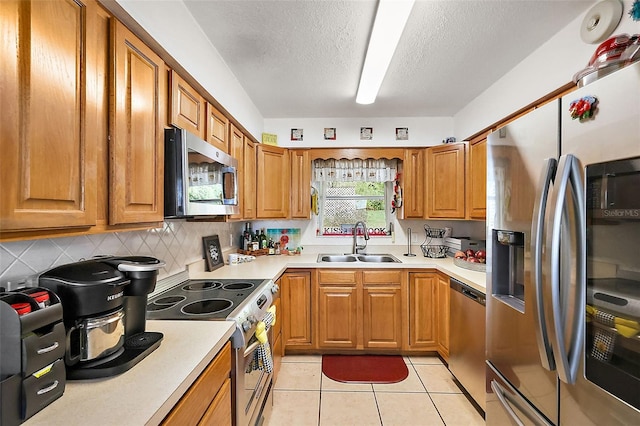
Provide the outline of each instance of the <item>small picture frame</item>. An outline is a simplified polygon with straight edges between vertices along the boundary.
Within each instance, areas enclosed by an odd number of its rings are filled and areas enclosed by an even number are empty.
[[[372,140],[373,138],[373,128],[371,127],[361,127],[360,130],[360,140]]]
[[[213,271],[223,266],[224,264],[224,260],[218,235],[210,235],[202,238],[203,242],[205,263],[206,263],[206,271]]]
[[[291,132],[291,141],[303,141],[303,129],[293,129],[292,127]]]
[[[324,140],[336,140],[336,128],[324,128]]]
[[[395,130],[396,136],[396,140],[408,140],[409,138],[408,132],[408,128],[404,127],[400,128],[396,128]]]

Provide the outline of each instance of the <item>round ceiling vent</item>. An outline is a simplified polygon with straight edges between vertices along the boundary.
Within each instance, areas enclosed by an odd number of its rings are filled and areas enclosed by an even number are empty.
[[[614,31],[621,19],[623,11],[623,6],[620,0],[602,0],[594,5],[586,14],[582,22],[580,30],[581,39],[586,43],[594,44],[603,41]]]

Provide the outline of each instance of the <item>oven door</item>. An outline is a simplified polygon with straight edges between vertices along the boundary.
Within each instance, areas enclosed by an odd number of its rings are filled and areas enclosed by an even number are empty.
[[[268,396],[270,390],[272,379],[272,374],[262,370],[254,368],[254,358],[260,346],[259,341],[253,336],[249,341],[241,359],[239,359],[239,367],[237,374],[236,412],[239,426],[260,424],[261,412],[265,409],[264,404]],[[268,335],[270,346],[272,339],[272,331],[269,330]]]

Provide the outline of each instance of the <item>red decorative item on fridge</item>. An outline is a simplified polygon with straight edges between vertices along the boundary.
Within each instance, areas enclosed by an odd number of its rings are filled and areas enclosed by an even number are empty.
[[[592,118],[596,110],[598,101],[596,97],[590,96],[586,96],[582,98],[574,101],[570,103],[569,109],[570,115],[572,119],[578,119],[582,121]]]

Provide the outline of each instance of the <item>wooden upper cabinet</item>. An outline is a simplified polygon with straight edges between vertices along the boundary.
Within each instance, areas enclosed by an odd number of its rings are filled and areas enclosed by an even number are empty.
[[[486,159],[487,149],[487,132],[473,139],[469,143],[469,158],[466,176],[467,176],[466,193],[467,219],[477,219],[482,220],[486,219],[486,173],[487,163]]]
[[[257,151],[256,196],[257,218],[287,218],[289,213],[290,200],[289,196],[290,180],[291,172],[290,168],[289,151],[286,149],[270,145],[258,144]]]
[[[204,98],[181,77],[173,69],[170,73],[171,87],[171,93],[170,118],[171,124],[197,135],[203,140],[206,138],[205,121],[205,107],[206,102]],[[228,148],[223,150],[227,152]]]
[[[425,194],[425,175],[424,177],[425,150],[420,148],[414,149],[405,149],[403,164],[403,173],[402,177],[403,187],[403,205],[402,210],[404,219],[417,218],[424,218]]]
[[[227,153],[230,153],[229,138],[229,121],[226,116],[219,111],[211,104],[207,102],[206,105],[206,141],[215,147]]]
[[[228,216],[231,219],[243,219],[244,215],[244,196],[245,192],[244,185],[245,180],[244,157],[244,150],[245,144],[243,135],[232,123],[229,127],[229,139],[230,155],[238,161],[237,168],[238,203],[239,213]]]
[[[452,218],[465,219],[465,161],[466,143],[455,143],[434,147],[427,148],[427,218]]]
[[[301,218],[308,219],[310,216],[311,192],[310,194],[311,180],[311,162],[308,150],[290,150],[291,164],[291,180],[290,184],[291,194],[291,204],[290,209],[292,218]]]
[[[0,230],[4,231],[78,227],[88,227],[96,223],[96,71],[96,37],[95,32],[97,3],[93,0],[71,1],[30,1],[0,2],[0,18],[2,25],[0,48],[0,126],[2,133],[0,140]]]
[[[244,219],[255,219],[257,216],[257,200],[256,193],[257,153],[256,144],[247,138],[245,136],[244,141],[244,179],[243,183],[244,187]]]
[[[109,214],[110,224],[159,222],[163,220],[164,119],[166,112],[166,75],[164,61],[149,48],[121,23],[114,20],[112,30],[115,71],[113,95],[114,101],[111,107],[111,113],[114,118],[111,132]]]

